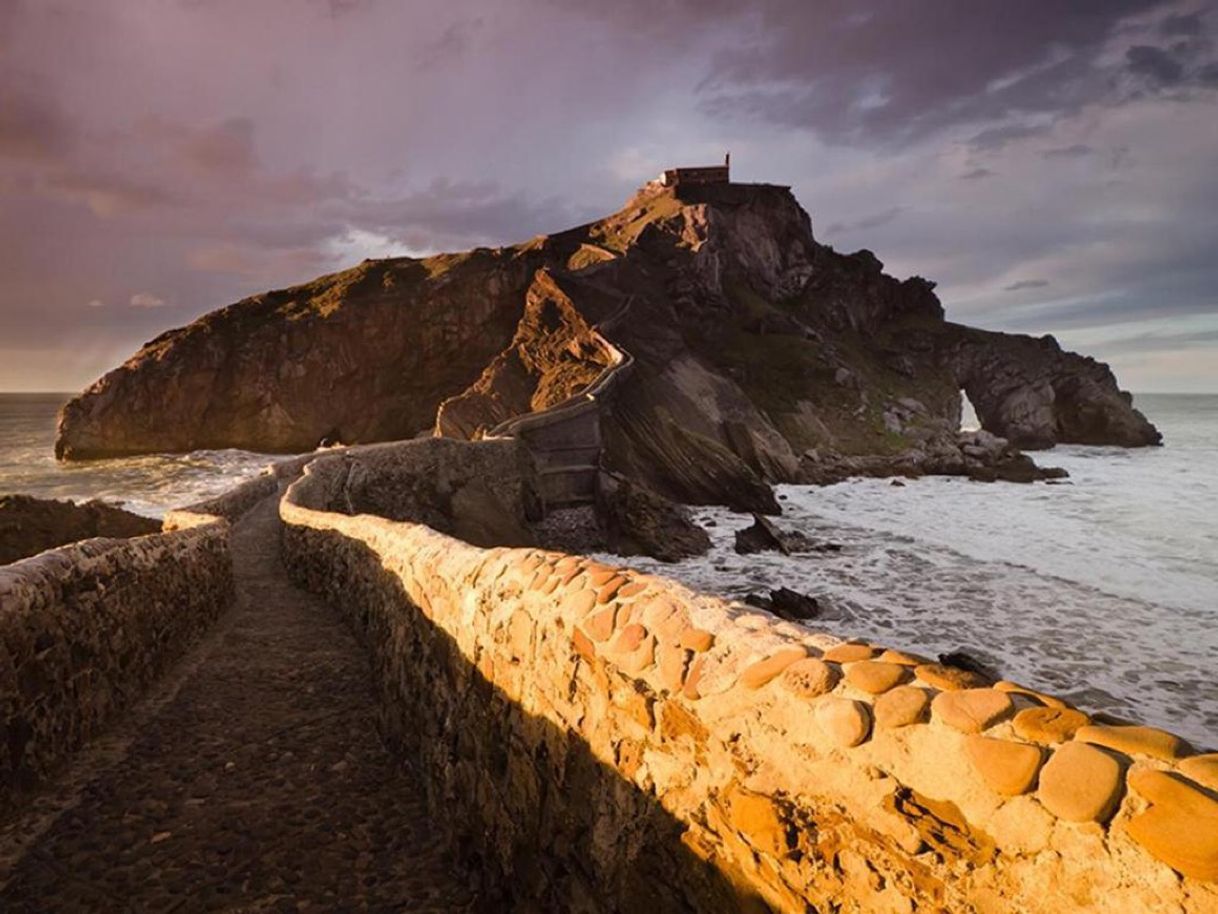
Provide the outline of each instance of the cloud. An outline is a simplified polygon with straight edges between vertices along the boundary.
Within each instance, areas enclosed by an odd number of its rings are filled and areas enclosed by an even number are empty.
[[[1129,48],[1126,53],[1127,65],[1130,72],[1145,77],[1152,83],[1163,86],[1170,86],[1180,83],[1184,75],[1184,65],[1169,52],[1159,47],[1145,45],[1137,45]]]
[[[1050,285],[1049,281],[1044,279],[1032,279],[1028,280],[1020,280],[1003,287],[1003,290],[1008,292],[1042,288],[1046,287]]]
[[[881,227],[895,220],[905,209],[901,206],[896,206],[864,217],[856,221],[846,223],[840,222],[831,224],[826,230],[827,234],[844,234]]]
[[[1159,28],[1160,33],[1166,36],[1195,36],[1202,33],[1202,17],[1198,12],[1186,14],[1173,14],[1169,15],[1161,21]]]
[[[162,307],[166,304],[165,300],[147,292],[141,292],[132,295],[129,302],[130,306],[137,308],[158,308]]]
[[[979,180],[995,176],[997,173],[988,168],[982,167],[978,167],[970,170],[960,175],[961,180]]]
[[[1046,123],[1034,124],[1014,123],[1001,126],[987,128],[973,135],[965,142],[976,152],[998,151],[1014,141],[1046,135],[1052,131],[1052,124]]]
[[[1073,159],[1085,157],[1094,153],[1094,148],[1086,144],[1081,143],[1078,143],[1067,146],[1054,148],[1046,150],[1041,153],[1043,157],[1049,159],[1057,158],[1064,159]]]
[[[62,155],[70,145],[72,132],[57,103],[32,91],[25,91],[10,82],[15,76],[0,69],[0,157],[40,160],[50,160]]]
[[[94,308],[100,308],[105,306],[105,302],[99,299],[92,299],[87,303],[87,307]]]

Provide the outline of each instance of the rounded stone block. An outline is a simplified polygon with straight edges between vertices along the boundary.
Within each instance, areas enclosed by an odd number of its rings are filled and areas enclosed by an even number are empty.
[[[1212,790],[1218,791],[1218,753],[1209,753],[1187,758],[1179,762],[1178,770],[1191,779]]]
[[[840,697],[826,696],[818,701],[814,713],[815,719],[820,729],[834,744],[844,747],[854,747],[865,741],[870,733],[871,725],[871,716],[868,706],[862,702]]]
[[[915,674],[918,679],[939,690],[946,691],[980,688],[988,685],[988,681],[981,675],[954,667],[936,663],[921,664],[915,668]]]
[[[1008,695],[989,688],[978,688],[944,692],[935,697],[932,703],[932,713],[948,725],[962,732],[972,734],[978,733],[992,726],[1011,714],[1014,709],[1013,703]]]
[[[885,649],[877,659],[884,662],[899,664],[903,666],[915,667],[919,665],[930,663],[931,661],[924,657],[907,652],[893,649]]]
[[[751,664],[742,671],[738,681],[744,688],[757,689],[767,684],[778,676],[792,664],[807,657],[807,651],[801,644],[780,649],[764,659]]]
[[[587,633],[593,640],[602,642],[608,640],[614,633],[616,609],[612,607],[607,607],[593,613],[584,620],[582,624]]]
[[[876,649],[868,644],[854,643],[843,643],[830,648],[823,655],[823,660],[839,663],[844,663],[869,660],[876,654]]]
[[[587,569],[591,585],[595,588],[601,587],[619,575],[619,573],[617,569],[601,565],[589,565]]]
[[[1205,881],[1218,881],[1218,801],[1184,780],[1162,771],[1142,769],[1133,771],[1128,779],[1130,787],[1151,804],[1149,809],[1131,819],[1127,827],[1130,836],[1155,857],[1183,875]]]
[[[1027,792],[1034,786],[1043,760],[1042,750],[1038,747],[1024,743],[973,735],[966,740],[966,751],[974,767],[989,787],[1002,796],[1016,796]]]
[[[924,721],[931,702],[931,693],[917,686],[899,686],[877,698],[873,710],[877,726],[886,729],[895,729]]]
[[[1128,754],[1141,754],[1168,761],[1176,759],[1188,754],[1190,748],[1182,739],[1166,731],[1144,726],[1087,725],[1077,729],[1074,739],[1107,747]]]
[[[563,599],[560,608],[562,614],[578,618],[582,617],[592,610],[595,605],[596,592],[589,590],[583,590],[571,594]]]
[[[846,681],[860,690],[877,695],[888,691],[910,678],[906,667],[898,664],[874,660],[851,663],[845,666]]]
[[[616,576],[607,582],[601,585],[596,595],[596,603],[603,604],[607,603],[615,597],[626,582],[625,578],[620,576]]]
[[[641,593],[648,588],[648,583],[637,581],[623,585],[616,596],[623,599],[633,597]]]
[[[713,634],[705,630],[694,628],[688,628],[680,634],[679,643],[684,648],[699,653],[706,652],[713,647],[715,639]]]
[[[781,682],[782,687],[798,697],[807,698],[817,697],[831,691],[839,678],[834,668],[820,659],[808,657],[797,661],[786,668],[782,673]]]
[[[1106,822],[1117,808],[1123,788],[1122,766],[1112,755],[1097,747],[1081,742],[1069,742],[1057,749],[1043,767],[1040,773],[1037,797],[1048,810],[1062,819],[1075,822]]]
[[[1022,709],[1014,717],[1013,726],[1017,735],[1026,740],[1046,744],[1055,744],[1071,740],[1078,729],[1089,724],[1090,720],[1086,714],[1073,709],[1048,707],[1036,707]]]

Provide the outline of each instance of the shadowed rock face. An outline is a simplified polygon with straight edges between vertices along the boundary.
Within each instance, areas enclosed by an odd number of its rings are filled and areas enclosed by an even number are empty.
[[[78,505],[69,501],[45,500],[23,495],[0,495],[0,565],[10,563],[62,545],[94,537],[126,538],[160,532],[161,522],[98,501],[92,501]]]
[[[977,330],[946,322],[931,281],[889,277],[869,250],[843,255],[815,241],[810,220],[787,188],[769,185],[728,185],[667,189],[648,184],[619,212],[600,221],[513,247],[429,258],[373,261],[306,285],[251,298],[160,337],[67,405],[61,415],[57,453],[65,459],[228,446],[270,451],[304,450],[328,436],[349,443],[408,437],[430,428],[446,436],[473,437],[505,419],[562,401],[605,368],[604,353],[591,344],[592,328],[635,357],[635,368],[601,412],[605,464],[667,497],[689,502],[728,502],[746,510],[776,510],[766,482],[817,480],[826,468],[864,459],[905,472],[958,472],[966,463],[957,434],[964,387],[987,430],[1025,448],[1072,442],[1137,446],[1160,440],[1103,364],[1061,350],[1053,341]]]
[[[951,362],[959,382],[973,403],[983,427],[1008,439],[1014,446],[1031,449],[1050,447],[1057,443],[1112,444],[1133,447],[1161,444],[1161,434],[1132,404],[1132,396],[1120,390],[1108,365],[1061,349],[1053,337],[1035,338],[957,327]]]

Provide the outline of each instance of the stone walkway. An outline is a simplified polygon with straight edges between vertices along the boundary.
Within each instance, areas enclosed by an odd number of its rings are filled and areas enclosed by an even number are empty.
[[[463,873],[443,855],[420,791],[379,742],[374,727],[374,700],[362,648],[325,604],[292,586],[278,558],[278,518],[273,498],[244,517],[232,536],[239,601],[215,630],[117,729],[96,741],[21,817],[0,827],[0,912],[40,912],[471,911],[476,902]]]

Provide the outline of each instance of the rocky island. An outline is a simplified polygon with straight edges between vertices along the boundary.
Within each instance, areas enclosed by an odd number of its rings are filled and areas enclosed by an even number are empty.
[[[714,182],[649,182],[620,211],[596,222],[508,247],[429,257],[374,260],[303,285],[254,296],[162,335],[63,408],[55,453],[67,460],[227,446],[280,453],[306,451],[324,440],[350,444],[409,438],[424,433],[469,439],[481,437],[509,419],[557,405],[597,377],[613,360],[599,338],[633,357],[603,417],[603,466],[676,501],[772,510],[767,482],[826,482],[851,474],[944,473],[1036,478],[1031,463],[1014,451],[1070,442],[1138,446],[1158,444],[1159,433],[1134,407],[1105,364],[1062,350],[1055,340],[986,331],[949,322],[929,280],[891,278],[870,251],[841,254],[815,240],[811,220],[786,186]],[[961,389],[967,393],[989,438],[960,439]]]

